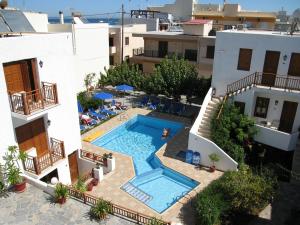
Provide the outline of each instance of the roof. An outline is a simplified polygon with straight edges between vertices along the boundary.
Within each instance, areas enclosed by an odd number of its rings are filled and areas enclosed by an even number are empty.
[[[186,25],[196,25],[207,24],[211,22],[211,20],[197,19],[195,19],[193,20],[188,21],[182,24]]]
[[[292,35],[286,32],[275,31],[261,30],[223,30],[218,32],[224,33],[228,33],[235,34],[233,33],[239,34],[243,34],[247,35],[251,34],[260,35],[267,35],[278,36],[292,38],[300,38],[300,33],[298,32],[296,32]]]

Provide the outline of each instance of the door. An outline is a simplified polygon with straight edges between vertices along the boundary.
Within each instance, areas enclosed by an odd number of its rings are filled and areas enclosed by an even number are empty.
[[[298,103],[296,102],[284,101],[283,107],[280,120],[279,128],[278,128],[279,130],[284,132],[291,133],[292,131],[293,126],[295,117],[297,111]]]
[[[77,155],[77,151],[74,152],[68,156],[69,167],[71,179],[72,183],[76,182],[78,178],[79,174],[78,170]]]
[[[45,129],[44,120],[45,119],[41,118],[36,120],[22,126],[16,128],[15,130],[18,144],[21,151],[26,151],[33,147],[35,147],[37,152],[37,155],[40,156],[47,152],[48,150],[48,139],[47,134]]]
[[[262,79],[262,84],[268,86],[274,86],[277,72],[279,60],[280,58],[280,52],[278,51],[266,51],[264,65]]]
[[[164,41],[159,41],[158,50],[158,57],[163,58],[167,56],[168,52],[168,42]]]

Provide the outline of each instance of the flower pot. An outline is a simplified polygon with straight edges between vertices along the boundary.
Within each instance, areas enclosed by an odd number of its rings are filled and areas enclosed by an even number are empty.
[[[92,190],[94,186],[92,182],[88,183],[87,187],[87,191],[92,191]]]
[[[91,158],[91,153],[86,153],[86,155],[85,155],[87,158]]]
[[[104,166],[107,167],[108,164],[107,159],[108,158],[104,158],[103,161]]]
[[[216,168],[215,166],[210,166],[209,169],[210,167],[210,172],[215,172]]]
[[[99,182],[99,180],[95,178],[91,181],[93,185],[93,186],[97,186]]]
[[[23,182],[19,183],[14,185],[14,188],[15,192],[20,193],[25,191],[26,187],[26,182],[24,178]]]
[[[57,199],[57,203],[62,204],[64,204],[66,201],[66,197],[62,197]]]

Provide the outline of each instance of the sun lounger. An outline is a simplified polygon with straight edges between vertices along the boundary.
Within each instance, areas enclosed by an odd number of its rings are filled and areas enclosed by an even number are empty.
[[[89,114],[92,118],[100,120],[104,120],[108,118],[104,115],[100,113],[98,113],[93,109],[91,108],[87,111],[89,111]]]

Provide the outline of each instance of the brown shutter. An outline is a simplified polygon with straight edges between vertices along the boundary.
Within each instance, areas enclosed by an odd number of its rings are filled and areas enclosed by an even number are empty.
[[[289,66],[288,75],[293,76],[300,76],[300,53],[292,53]]]
[[[237,68],[238,70],[242,70],[249,71],[250,70],[252,55],[252,49],[247,49],[241,48],[239,54],[238,64]]]

